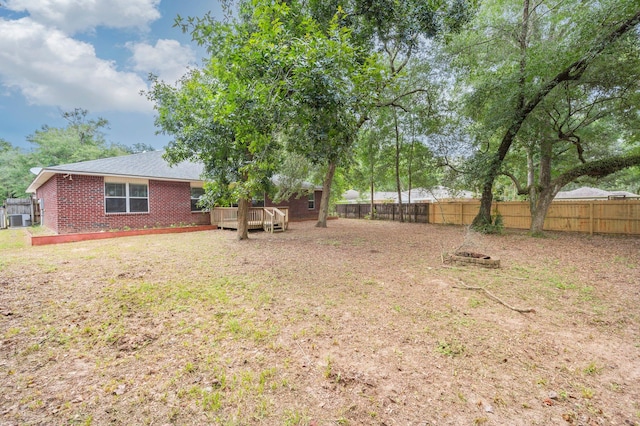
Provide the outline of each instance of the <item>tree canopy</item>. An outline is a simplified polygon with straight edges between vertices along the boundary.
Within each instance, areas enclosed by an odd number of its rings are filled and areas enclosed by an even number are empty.
[[[286,151],[303,156],[313,164],[328,167],[321,207],[326,219],[331,182],[336,165],[348,153],[367,104],[362,94],[368,95],[371,81],[380,79],[377,64],[352,43],[351,30],[342,25],[343,12],[338,9],[324,26],[297,2],[278,2],[257,1],[242,5],[241,16],[228,23],[215,21],[209,16],[184,23],[184,29],[191,32],[194,40],[206,46],[211,55],[202,69],[192,71],[175,87],[154,79],[149,98],[155,101],[158,112],[157,123],[163,132],[175,136],[166,151],[169,161],[196,159],[204,162],[207,171],[219,194],[232,193],[242,212],[252,197],[266,188],[268,180]],[[246,227],[239,227],[239,239],[247,238]]]
[[[590,71],[606,62],[612,52],[624,43],[638,44],[638,37],[634,30],[640,20],[640,10],[634,0],[611,0],[600,2],[539,2],[525,1],[488,2],[481,5],[477,16],[451,46],[454,52],[460,52],[453,64],[464,67],[467,72],[459,83],[465,87],[467,112],[479,124],[477,136],[483,146],[484,157],[482,177],[482,197],[480,210],[474,221],[474,227],[481,228],[491,225],[491,208],[494,181],[502,171],[503,164],[513,145],[518,143],[523,127],[545,100],[553,96],[566,84],[581,86],[601,77]]]
[[[205,46],[210,55],[201,69],[191,71],[175,87],[153,78],[148,97],[156,103],[157,123],[161,131],[175,137],[168,147],[167,158],[171,161],[194,159],[203,161],[220,198],[237,199],[242,210],[248,200],[265,187],[266,181],[277,168],[278,159],[288,155],[300,155],[315,166],[324,168],[323,191],[318,226],[325,226],[332,183],[337,167],[347,166],[353,156],[353,148],[359,132],[375,108],[400,105],[400,100],[423,89],[416,87],[402,88],[395,84],[415,50],[443,27],[454,26],[468,18],[463,1],[426,3],[422,2],[354,1],[344,3],[255,0],[240,2],[238,14],[221,23],[210,16],[177,20],[176,24],[191,34],[196,42]],[[391,61],[385,62],[380,51],[386,51]],[[246,239],[246,232],[239,230],[239,239]]]
[[[455,158],[461,170],[474,171],[481,195],[481,207],[473,226],[490,229],[494,182],[508,175],[521,194],[530,198],[534,214],[545,216],[546,206],[561,187],[581,177],[605,176],[633,166],[635,144],[629,142],[638,119],[638,24],[640,13],[634,0],[576,1],[507,0],[479,3],[461,0],[431,2],[380,0],[316,1],[278,1],[254,0],[240,2],[238,14],[221,23],[210,16],[176,21],[211,54],[202,69],[190,72],[176,87],[154,80],[149,96],[157,103],[159,128],[175,137],[166,156],[173,161],[189,158],[205,161],[219,200],[247,200],[263,189],[272,174],[302,169],[281,166],[296,158],[324,171],[321,211],[317,226],[325,226],[333,179],[338,169],[351,170],[354,184],[387,187],[392,176],[395,190],[410,189],[415,182],[434,185],[447,176],[437,165],[452,164],[450,157],[437,159],[444,152],[464,152],[457,145],[475,140],[474,155]],[[603,72],[615,62],[616,72]]]
[[[0,139],[0,198],[24,197],[27,188],[34,178],[30,169],[36,167],[45,167],[122,155],[134,152],[133,148],[129,148],[120,144],[108,143],[104,136],[103,129],[108,126],[108,121],[102,118],[94,119],[90,118],[87,110],[77,108],[71,111],[64,111],[60,114],[69,123],[64,127],[52,127],[44,125],[26,138],[32,145],[32,150],[26,151],[14,147],[8,142]]]

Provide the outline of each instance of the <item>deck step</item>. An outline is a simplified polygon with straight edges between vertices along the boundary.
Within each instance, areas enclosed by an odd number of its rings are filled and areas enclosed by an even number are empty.
[[[283,228],[282,224],[274,224],[273,227],[273,231],[271,232],[284,232],[284,226]],[[269,227],[267,225],[267,231],[269,231]]]

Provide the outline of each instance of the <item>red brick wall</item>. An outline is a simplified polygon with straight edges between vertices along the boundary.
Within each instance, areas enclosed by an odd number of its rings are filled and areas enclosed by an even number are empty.
[[[286,201],[279,203],[275,203],[267,196],[265,196],[265,207],[289,207],[289,221],[316,220],[318,217],[322,191],[314,191],[315,204],[315,208],[310,210],[308,207],[308,197],[304,196],[297,198],[293,197]]]
[[[44,211],[41,212],[41,217],[42,225],[58,233],[58,214],[57,191],[58,179],[62,180],[62,175],[56,175],[50,179],[37,189],[36,194],[36,198],[44,200]]]
[[[201,212],[195,213],[190,212],[190,184],[186,182],[175,182],[152,180],[148,183],[149,213],[105,213],[104,198],[104,177],[98,176],[72,175],[73,179],[64,178],[59,174],[53,177],[40,188],[45,188],[54,180],[58,192],[42,191],[42,198],[45,198],[45,225],[60,234],[121,229],[135,229],[172,226],[173,225],[210,224],[210,214]],[[50,220],[56,221],[50,225]],[[39,188],[38,198],[41,192]]]

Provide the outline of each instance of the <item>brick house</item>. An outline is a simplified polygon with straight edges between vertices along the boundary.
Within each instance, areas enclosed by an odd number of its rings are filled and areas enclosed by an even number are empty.
[[[183,162],[171,167],[163,158],[163,150],[42,168],[26,191],[40,200],[42,225],[59,234],[105,231],[119,229],[136,229],[185,225],[211,225],[211,215],[197,206],[198,199],[203,193],[202,164]],[[321,192],[317,190],[311,195],[275,205],[265,195],[265,206],[289,206],[290,220],[303,220],[317,218]]]
[[[162,157],[162,150],[42,168],[26,191],[34,194],[41,204],[42,225],[60,234],[100,231],[116,229],[139,229],[147,227],[163,227],[182,224],[197,225],[210,224],[210,214],[196,207],[197,199],[203,192],[202,166],[194,163],[184,162],[171,167]]]
[[[295,221],[314,220],[318,218],[319,212],[319,208],[322,194],[322,190],[320,189],[309,187],[308,191],[314,191],[307,196],[302,196],[298,198],[294,197],[290,198],[289,200],[278,203],[273,202],[266,194],[265,198],[265,207],[288,207],[290,221]]]

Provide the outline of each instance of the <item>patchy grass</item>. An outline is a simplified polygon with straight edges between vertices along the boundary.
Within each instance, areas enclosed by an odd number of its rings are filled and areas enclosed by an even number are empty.
[[[0,251],[16,249],[23,248],[27,246],[27,237],[24,228],[10,228],[8,229],[0,229]]]
[[[640,239],[556,234],[542,241],[519,233],[471,237],[458,227],[339,220],[320,230],[311,223],[295,223],[283,234],[252,233],[250,241],[236,242],[234,232],[218,231],[137,237],[38,247],[26,247],[23,230],[0,231],[0,424],[278,424],[285,425],[358,424],[511,424],[515,418],[523,424],[561,424],[582,421],[609,424],[638,423],[640,393],[637,364],[640,355],[639,268]],[[443,266],[440,254],[472,241],[473,250],[501,257],[502,267],[496,270]],[[483,287],[511,306],[535,309],[535,313],[520,314],[478,292],[456,286],[461,281],[472,287]]]

